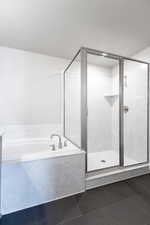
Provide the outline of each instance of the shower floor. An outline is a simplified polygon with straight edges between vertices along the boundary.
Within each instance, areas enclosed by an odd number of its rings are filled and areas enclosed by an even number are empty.
[[[118,151],[108,150],[107,151],[103,151],[91,153],[88,153],[87,158],[87,167],[88,171],[92,171],[94,170],[107,168],[115,166],[119,166],[119,153],[116,152]],[[130,158],[125,156],[124,161],[125,165],[133,165],[138,163],[134,160]]]

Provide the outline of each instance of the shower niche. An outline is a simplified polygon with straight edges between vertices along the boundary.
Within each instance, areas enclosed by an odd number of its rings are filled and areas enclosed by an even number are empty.
[[[115,167],[124,167],[133,166],[139,164],[143,164],[149,162],[149,144],[148,140],[149,132],[149,93],[149,63],[141,61],[87,48],[81,48],[64,72],[64,136],[77,146],[86,151],[86,170],[88,172]]]

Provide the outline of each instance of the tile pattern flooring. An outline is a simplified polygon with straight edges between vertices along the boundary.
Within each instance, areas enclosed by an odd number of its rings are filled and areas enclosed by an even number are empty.
[[[124,181],[94,189],[86,192],[82,194],[67,198],[43,205],[8,215],[4,216],[0,221],[0,225],[150,225],[150,175],[143,176]]]

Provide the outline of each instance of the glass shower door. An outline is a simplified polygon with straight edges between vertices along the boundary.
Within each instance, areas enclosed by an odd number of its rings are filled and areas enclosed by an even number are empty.
[[[123,86],[124,92],[124,103],[123,107],[124,127],[124,166],[134,165],[137,164],[147,162],[148,158],[147,150],[147,146],[148,140],[147,141],[148,131],[148,99],[147,95],[148,85],[148,64],[140,63],[136,61],[126,60],[124,62],[124,76],[123,78],[124,82]]]
[[[111,168],[109,167],[119,166],[120,162],[119,141],[119,60],[109,57],[108,58],[106,54],[101,56],[101,55],[88,54],[87,57],[87,108],[88,106],[87,122],[87,172],[102,169]]]

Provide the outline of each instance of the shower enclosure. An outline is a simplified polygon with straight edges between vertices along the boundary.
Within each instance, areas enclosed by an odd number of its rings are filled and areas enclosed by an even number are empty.
[[[86,151],[86,170],[87,172],[114,167],[125,167],[140,164],[148,163],[149,159],[149,64],[146,62],[91,49],[82,47],[78,52],[66,69],[64,73],[64,136],[77,146]]]

